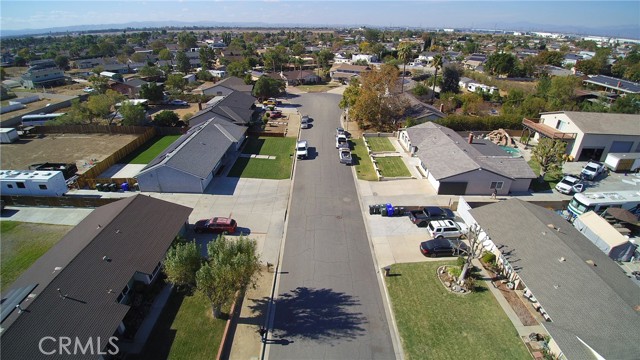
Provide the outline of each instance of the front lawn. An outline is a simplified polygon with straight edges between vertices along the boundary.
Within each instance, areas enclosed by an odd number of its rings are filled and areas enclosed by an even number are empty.
[[[440,282],[436,274],[437,267],[444,264],[455,264],[455,262],[438,262],[394,264],[390,273],[398,275],[385,278],[402,343],[406,359],[531,359],[515,328],[483,281],[478,280],[475,287],[480,289],[469,295],[459,295],[448,292]]]
[[[277,157],[274,159],[263,159],[239,157],[227,176],[231,177],[257,178],[270,179],[289,179],[291,174],[292,158],[295,151],[295,147],[296,139],[287,137],[259,137],[261,138],[249,137],[242,151],[243,154],[269,155]]]
[[[147,164],[150,162],[180,137],[180,135],[169,135],[165,136],[154,138],[147,142],[137,150],[120,161],[120,163],[133,164]]]
[[[388,138],[384,137],[367,137],[367,141],[370,147],[372,152],[395,151],[394,147],[391,143]]]
[[[556,184],[562,180],[563,176],[562,172],[547,172],[544,177],[544,181],[542,182],[539,181],[540,169],[540,165],[533,160],[529,160],[528,163],[531,168],[538,178],[532,180],[530,188],[535,192],[547,191],[555,188]]]
[[[144,351],[139,356],[133,356],[133,359],[212,359],[216,357],[227,320],[217,319],[212,318],[210,302],[201,294],[186,295],[174,291],[170,297],[147,343]]]
[[[339,86],[338,84],[322,84],[318,85],[302,85],[296,86],[296,90],[297,89],[301,91],[310,93],[325,92]]]
[[[376,161],[382,176],[387,177],[410,177],[411,175],[409,171],[403,161],[401,157],[376,157],[375,159]]]
[[[66,234],[73,226],[26,223],[4,220],[0,222],[0,247],[2,250],[0,254],[0,279],[3,289],[7,288],[27,269],[39,258],[44,254]]]
[[[355,166],[358,179],[370,181],[375,181],[378,179],[370,157],[368,154],[367,149],[362,138],[358,139],[350,139],[353,148],[352,151],[352,155],[353,163]]]

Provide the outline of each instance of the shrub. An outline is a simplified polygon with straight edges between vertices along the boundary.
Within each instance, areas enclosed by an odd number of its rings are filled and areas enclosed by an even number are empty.
[[[458,256],[456,261],[456,265],[461,267],[464,266],[464,265],[466,261],[464,257],[460,256]]]
[[[481,258],[481,261],[487,264],[491,264],[491,265],[495,264],[496,258],[495,254],[492,254],[494,253],[488,251],[484,251]]]
[[[461,274],[462,272],[462,268],[458,266],[449,266],[447,270],[450,276],[451,276],[457,279]]]

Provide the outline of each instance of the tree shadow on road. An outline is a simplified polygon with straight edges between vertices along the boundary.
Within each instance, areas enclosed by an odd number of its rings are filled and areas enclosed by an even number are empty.
[[[275,304],[275,319],[272,332],[274,338],[299,339],[312,339],[331,343],[333,339],[342,341],[346,340],[352,340],[364,334],[365,330],[363,326],[368,321],[357,309],[360,304],[359,300],[350,295],[328,289],[316,289],[304,287],[299,287],[289,292],[280,295]],[[254,304],[249,306],[259,316],[263,316],[259,312],[264,311],[269,300],[267,297],[260,299],[250,299]]]

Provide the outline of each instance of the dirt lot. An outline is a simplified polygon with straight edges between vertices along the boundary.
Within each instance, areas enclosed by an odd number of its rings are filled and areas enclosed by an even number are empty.
[[[136,138],[136,135],[80,134],[50,134],[40,138],[33,137],[26,139],[21,139],[13,144],[0,144],[0,152],[1,168],[7,170],[17,170],[28,169],[31,164],[47,162],[76,163],[80,174],[89,169],[92,162],[101,161]]]

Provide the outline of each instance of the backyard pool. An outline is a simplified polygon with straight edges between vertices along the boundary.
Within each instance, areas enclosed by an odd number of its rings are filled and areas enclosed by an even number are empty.
[[[516,148],[511,147],[507,146],[499,146],[500,148],[509,154],[513,157],[520,157],[521,155],[520,151]]]

